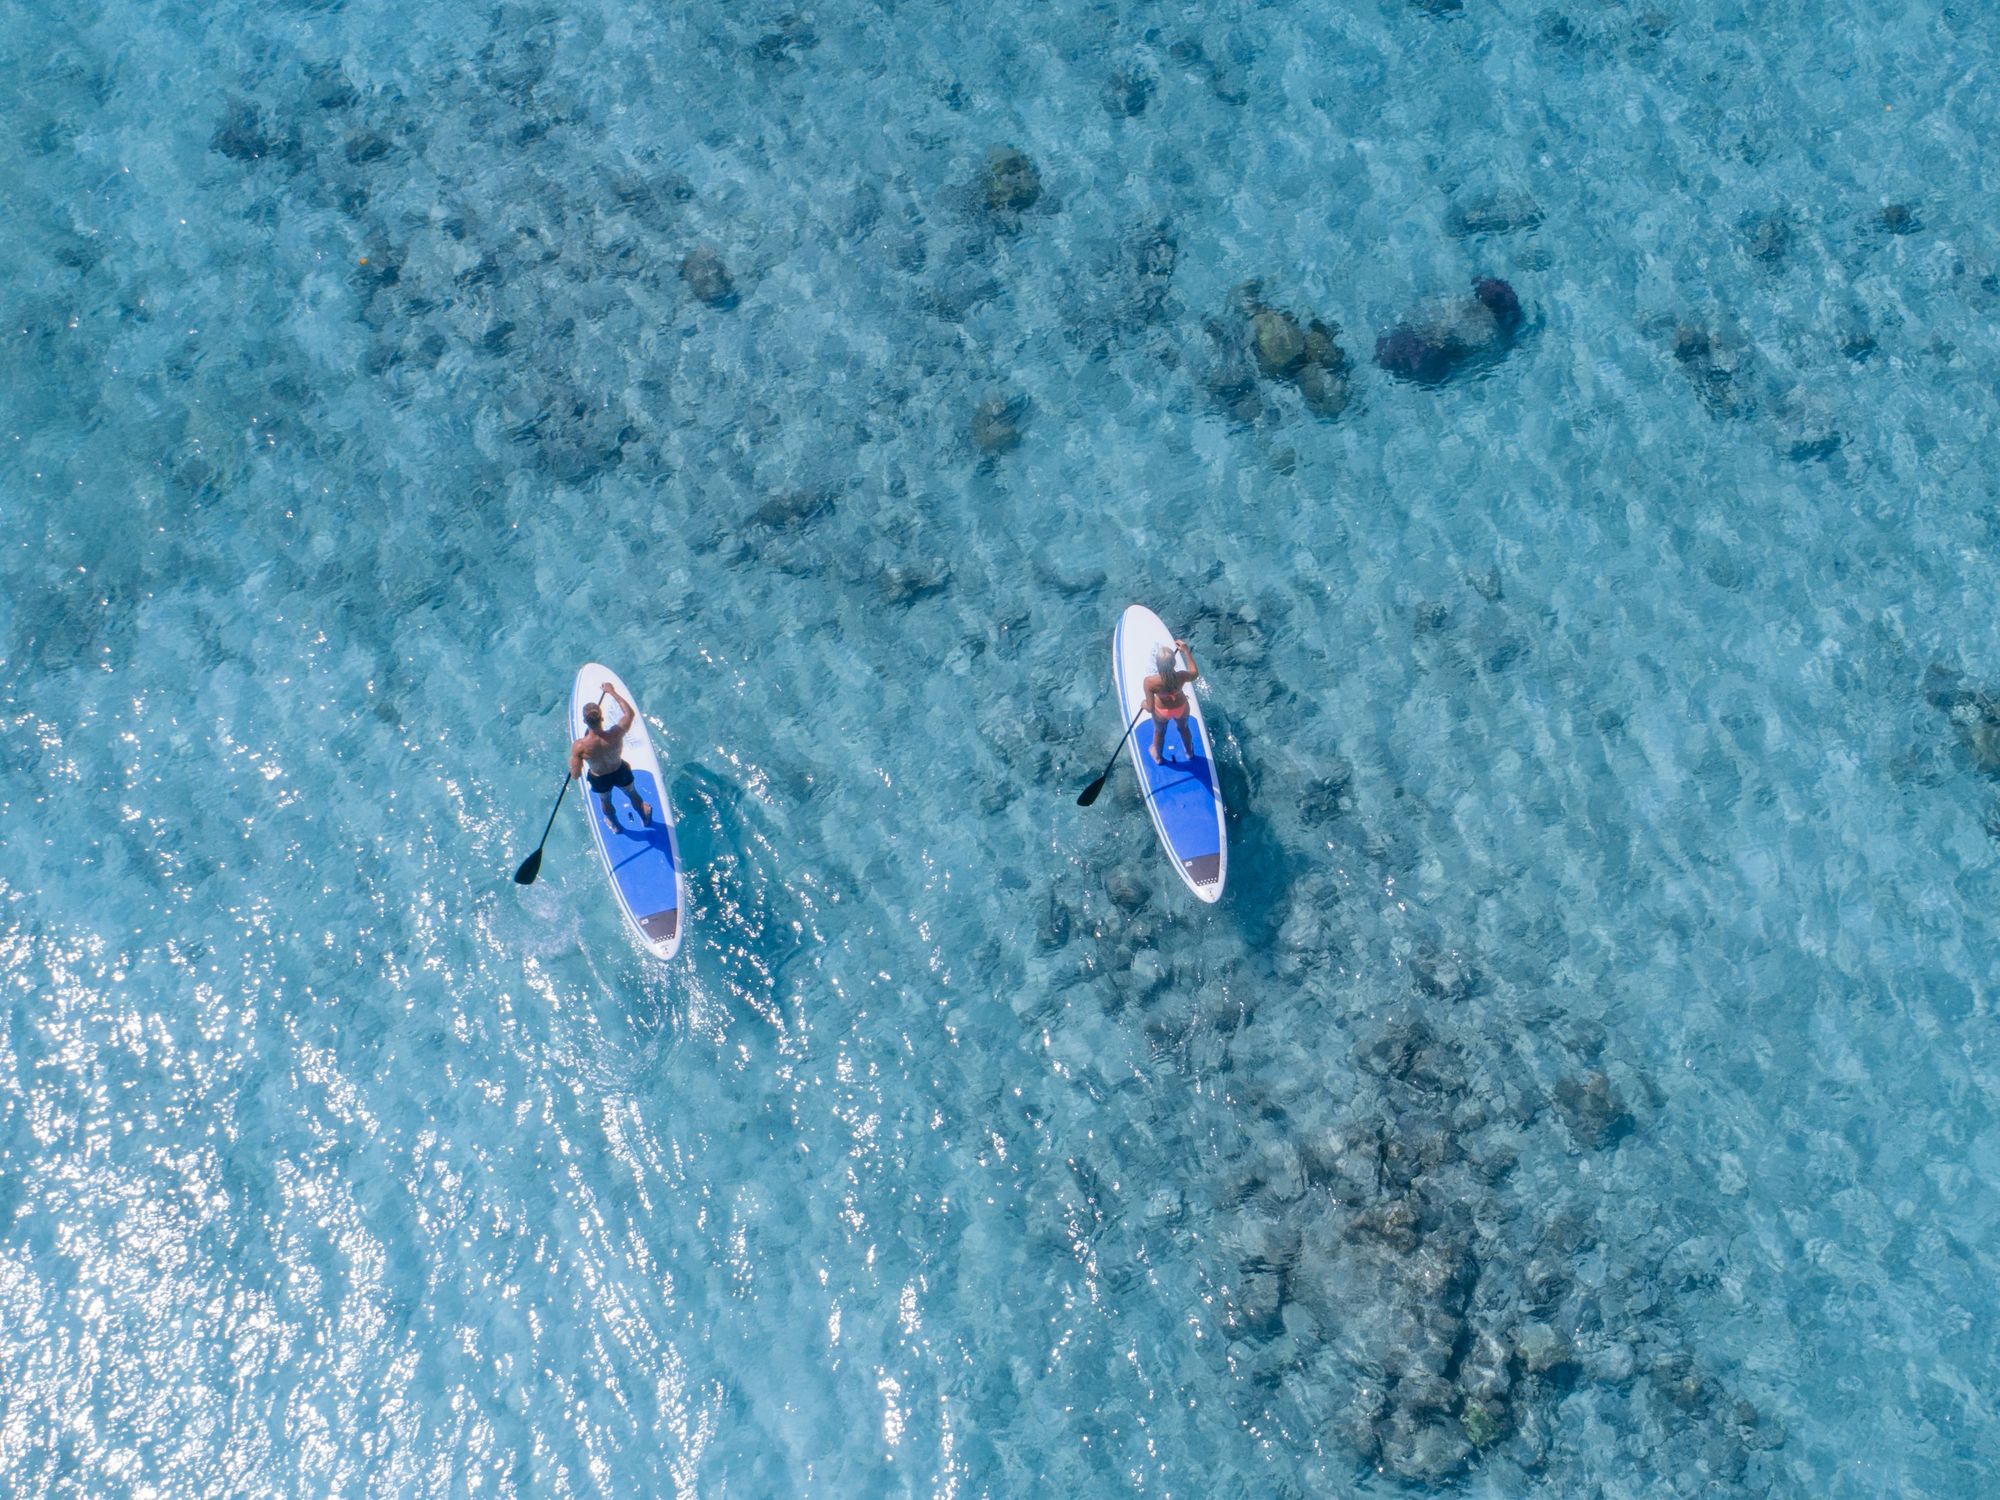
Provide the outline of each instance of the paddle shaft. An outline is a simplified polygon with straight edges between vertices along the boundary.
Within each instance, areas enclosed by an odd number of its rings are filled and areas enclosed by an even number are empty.
[[[1119,755],[1123,753],[1130,736],[1140,723],[1150,712],[1149,707],[1142,707],[1127,726],[1105,767],[1097,780],[1102,783],[1115,768]]]
[[[568,788],[575,778],[567,773],[543,832],[536,849],[541,849],[545,844]]]
[[[1150,703],[1142,705],[1125,730],[1100,776],[1093,781],[1078,798],[1079,805],[1088,806],[1094,802],[1104,783],[1115,768],[1119,755],[1125,750],[1127,742],[1133,732],[1150,711]],[[1176,646],[1175,657],[1179,656],[1179,650]]]
[[[539,870],[540,858],[558,812],[574,777],[566,771],[564,781],[553,806],[542,835],[535,849],[516,872],[516,881],[526,885]]]

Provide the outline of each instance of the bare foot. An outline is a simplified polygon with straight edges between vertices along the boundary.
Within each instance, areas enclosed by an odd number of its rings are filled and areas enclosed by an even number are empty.
[[[1150,747],[1149,752],[1156,765],[1162,765],[1163,763],[1160,748],[1157,745]]]
[[[638,805],[639,814],[642,825],[650,822],[651,814],[651,809],[649,805],[641,801]]]

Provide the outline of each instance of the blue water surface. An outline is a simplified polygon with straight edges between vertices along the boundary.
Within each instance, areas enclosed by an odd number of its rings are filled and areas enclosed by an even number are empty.
[[[1288,7],[278,3],[16,4],[0,10],[0,987],[0,1493],[37,1495],[1310,1495],[1975,1497],[1999,1487],[2000,524],[2000,240],[1994,220],[1997,19],[1980,4],[1378,0]],[[539,884],[513,885],[560,774],[570,673],[612,663],[650,710],[689,869],[688,944],[664,967],[633,946],[575,813],[559,818]],[[1211,910],[1180,889],[1123,768],[1088,813],[1073,801],[1115,743],[1108,633],[1138,599],[1194,645],[1232,809],[1229,895]]]

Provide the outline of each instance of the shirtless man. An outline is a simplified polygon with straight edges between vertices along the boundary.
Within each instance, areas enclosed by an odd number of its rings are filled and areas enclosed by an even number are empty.
[[[587,732],[573,743],[569,761],[571,777],[587,775],[589,790],[600,795],[606,819],[617,826],[611,792],[621,787],[636,808],[642,824],[649,822],[651,809],[636,791],[633,774],[623,757],[621,749],[629,728],[636,722],[636,710],[611,681],[603,683],[599,701],[585,705],[582,712]],[[622,719],[614,728],[604,728],[601,704],[604,696],[609,694],[621,711]]]
[[[1168,722],[1176,724],[1189,758],[1194,757],[1192,735],[1188,720],[1190,705],[1184,687],[1198,679],[1200,674],[1184,641],[1176,640],[1173,647],[1160,646],[1155,657],[1155,674],[1147,677],[1142,685],[1145,702],[1154,719],[1154,735],[1151,754],[1156,764],[1161,764]],[[1176,651],[1187,658],[1187,671],[1175,669]]]

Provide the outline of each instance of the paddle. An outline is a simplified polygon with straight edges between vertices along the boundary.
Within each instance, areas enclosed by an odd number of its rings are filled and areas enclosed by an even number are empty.
[[[569,786],[574,778],[566,773],[565,779],[551,812],[540,841],[532,853],[521,863],[514,876],[515,882],[524,885],[533,883],[538,875],[547,838]]]
[[[1124,750],[1126,741],[1142,719],[1150,711],[1149,706],[1142,706],[1127,727],[1109,761],[1100,776],[1086,787],[1077,799],[1077,806],[1090,807],[1099,796],[1109,776],[1116,766],[1119,754]],[[1175,654],[1178,659],[1179,652],[1177,647]]]
[[[1100,794],[1125,747],[1126,740],[1150,710],[1143,706],[1127,727],[1103,772],[1078,795],[1077,804],[1083,807],[1090,807]]]

